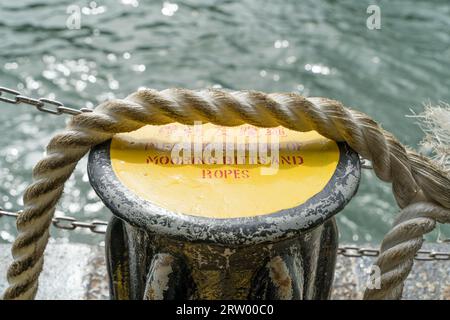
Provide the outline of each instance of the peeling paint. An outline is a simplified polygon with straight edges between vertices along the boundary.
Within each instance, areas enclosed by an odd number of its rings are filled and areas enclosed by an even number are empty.
[[[165,292],[169,289],[169,285],[168,287],[170,276],[173,272],[172,263],[174,262],[174,258],[168,254],[157,254],[154,258],[150,271],[151,275],[150,281],[148,282],[145,290],[146,294],[145,298],[149,300],[163,300]]]
[[[290,276],[289,271],[286,265],[280,256],[277,256],[272,259],[268,265],[270,278],[275,286],[277,287],[278,298],[281,300],[291,300],[293,295],[292,280]]]

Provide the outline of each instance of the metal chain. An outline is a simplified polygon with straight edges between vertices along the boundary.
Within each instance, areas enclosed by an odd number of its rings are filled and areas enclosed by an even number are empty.
[[[69,230],[74,230],[78,228],[82,228],[87,229],[94,233],[99,234],[106,234],[106,227],[108,224],[108,222],[99,220],[94,220],[91,222],[85,222],[79,221],[72,217],[66,216],[55,216],[52,220],[53,226],[60,229]],[[3,216],[17,218],[22,211],[14,212],[6,211],[0,208],[0,218]]]
[[[65,107],[63,103],[55,100],[44,98],[35,99],[23,95],[19,92],[15,90],[3,87],[0,87],[0,101],[12,104],[18,104],[23,103],[35,107],[37,110],[55,115],[67,114],[72,115],[77,115],[84,112],[92,112],[92,110],[87,108],[77,109]],[[6,92],[6,96],[11,96],[9,97],[4,97]]]
[[[76,109],[65,107],[61,102],[54,100],[44,98],[36,99],[25,96],[15,90],[3,87],[0,87],[0,101],[12,104],[17,104],[21,103],[33,106],[40,111],[56,115],[66,114],[73,115],[77,115],[83,112],[90,112],[93,110],[86,108]],[[67,216],[55,216],[52,221],[53,226],[60,229],[69,230],[74,230],[78,228],[82,228],[87,229],[94,233],[101,234],[106,233],[106,227],[108,223],[105,221],[95,220],[88,222],[77,221],[75,218]],[[347,257],[353,257],[357,258],[364,257],[377,257],[379,254],[379,250],[370,248],[363,248],[351,246],[339,247],[337,254]],[[450,260],[450,252],[437,252],[425,250],[421,250],[416,255],[415,260],[425,261],[438,260],[440,261],[444,260],[446,261]],[[0,209],[0,218],[3,216],[17,218],[20,212],[11,212]],[[366,159],[360,157],[361,165],[362,169],[373,169],[372,164]],[[440,242],[450,243],[450,239],[440,240]],[[13,97],[5,97],[5,93]]]
[[[87,229],[96,234],[105,234],[108,222],[99,220],[94,220],[91,222],[85,222],[79,221],[72,217],[66,216],[57,216],[53,218],[52,224],[56,228],[67,230],[74,230],[78,228],[82,228]],[[337,254],[346,257],[356,258],[367,257],[376,257],[380,254],[378,249],[351,246],[338,247]],[[423,261],[450,261],[450,252],[439,252],[427,250],[419,250],[414,260]],[[15,218],[19,216],[20,212],[13,212],[2,210],[0,207],[0,218],[3,216]],[[450,238],[438,241],[442,243],[450,243]]]
[[[345,246],[338,248],[337,254],[346,257],[356,258],[367,257],[375,257],[379,256],[379,250],[371,248],[363,248],[352,246]],[[419,250],[416,255],[414,259],[418,261],[450,261],[450,252],[439,252],[427,250]],[[444,240],[439,242],[449,242],[449,239]]]

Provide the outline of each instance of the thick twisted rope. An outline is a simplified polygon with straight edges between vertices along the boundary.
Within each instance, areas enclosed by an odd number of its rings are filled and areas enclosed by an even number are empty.
[[[366,290],[366,298],[392,298],[401,295],[401,284],[411,268],[413,255],[420,247],[422,235],[432,229],[435,220],[448,222],[450,203],[450,180],[447,174],[437,168],[427,159],[404,147],[389,133],[385,131],[374,121],[364,114],[344,107],[339,102],[321,98],[305,98],[297,94],[289,93],[267,94],[253,91],[229,92],[218,90],[193,91],[181,89],[171,89],[160,91],[143,89],[122,100],[109,101],[100,105],[91,113],[83,113],[73,117],[65,131],[53,137],[47,147],[47,155],[33,169],[34,182],[25,191],[23,212],[17,220],[18,235],[12,249],[14,260],[7,273],[10,286],[4,294],[4,299],[33,299],[38,288],[38,277],[43,267],[43,255],[49,235],[49,228],[56,204],[62,194],[65,181],[69,178],[79,160],[94,146],[111,138],[114,134],[133,131],[147,124],[160,125],[175,122],[192,125],[194,121],[210,122],[222,126],[235,126],[247,123],[259,127],[283,127],[301,132],[314,130],[326,137],[336,141],[344,141],[360,155],[372,161],[375,173],[381,180],[392,183],[394,195],[400,208],[405,208],[398,223],[389,234],[377,263],[382,269],[382,288],[375,293]],[[423,206],[413,203],[424,200]]]
[[[445,223],[450,223],[450,211],[439,206],[428,202],[417,202],[408,206],[401,211],[394,223],[393,227],[388,233],[383,240],[380,251],[380,255],[375,263],[380,268],[381,274],[380,279],[380,285],[382,290],[374,288],[365,290],[364,299],[397,299],[401,298],[404,282],[412,268],[415,255],[422,245],[423,239],[423,235],[433,230],[435,226],[436,222]]]

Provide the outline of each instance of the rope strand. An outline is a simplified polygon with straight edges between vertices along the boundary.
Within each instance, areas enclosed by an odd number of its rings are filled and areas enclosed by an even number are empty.
[[[8,271],[9,287],[4,294],[4,299],[33,299],[36,293],[39,275],[42,269],[44,252],[48,239],[48,231],[56,204],[62,194],[65,181],[70,177],[78,161],[94,146],[111,138],[118,133],[133,131],[145,125],[161,125],[173,122],[192,124],[196,121],[208,122],[222,126],[238,126],[246,123],[260,127],[272,127],[281,126],[301,132],[314,130],[332,140],[345,142],[359,154],[372,161],[375,173],[381,180],[392,183],[393,192],[400,208],[404,208],[400,215],[400,221],[388,235],[381,249],[381,254],[376,263],[382,271],[381,280],[382,286],[381,290],[366,290],[365,299],[384,298],[391,299],[400,297],[404,280],[412,267],[414,254],[420,249],[422,236],[433,229],[436,221],[448,223],[450,219],[450,177],[440,170],[429,160],[402,146],[392,135],[381,128],[378,124],[363,113],[346,108],[339,102],[322,98],[305,98],[295,93],[280,93],[268,94],[252,91],[229,92],[221,90],[192,91],[183,89],[169,89],[161,91],[142,89],[121,100],[114,100],[103,103],[90,113],[83,113],[73,117],[65,131],[53,137],[47,147],[47,156],[33,168],[33,183],[26,189],[24,197],[24,209],[17,221],[19,234],[13,245],[12,251],[14,260]],[[421,201],[418,205],[418,194]]]

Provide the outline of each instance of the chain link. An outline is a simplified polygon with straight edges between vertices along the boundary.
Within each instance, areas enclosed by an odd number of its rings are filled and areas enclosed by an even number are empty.
[[[92,112],[92,110],[88,108],[77,109],[66,107],[60,102],[52,99],[42,98],[36,99],[22,95],[21,93],[15,90],[3,87],[0,87],[0,101],[3,102],[13,104],[21,104],[19,103],[30,105],[34,107],[39,111],[55,115],[67,114],[72,115],[76,115],[80,114],[84,112]]]
[[[346,257],[356,258],[367,257],[375,257],[379,256],[379,250],[370,248],[363,248],[352,246],[345,246],[338,248],[337,254]],[[417,253],[414,259],[418,261],[450,261],[450,252],[438,252],[427,250],[421,250],[417,252]],[[450,242],[449,239],[447,239],[441,242]]]
[[[94,220],[91,222],[85,222],[79,221],[72,217],[66,216],[56,216],[52,219],[52,223],[55,228],[66,230],[74,230],[78,228],[87,229],[92,232],[98,234],[106,234],[106,227],[108,224],[108,222],[99,220]],[[9,217],[16,218],[18,217],[21,211],[15,212],[6,211],[0,208],[0,218],[3,216]]]
[[[52,224],[56,228],[66,230],[74,230],[78,228],[87,229],[92,232],[98,234],[105,234],[108,222],[99,220],[94,220],[91,222],[85,222],[79,221],[72,217],[66,216],[57,216],[53,218]],[[354,258],[369,257],[375,257],[379,256],[379,249],[351,246],[338,247],[337,254],[346,257]],[[450,252],[439,252],[427,250],[419,250],[414,260],[423,261],[450,261]],[[2,216],[16,218],[19,216],[20,212],[13,212],[2,210],[0,207],[0,219]],[[450,243],[450,238],[448,239],[439,240],[440,243]]]

